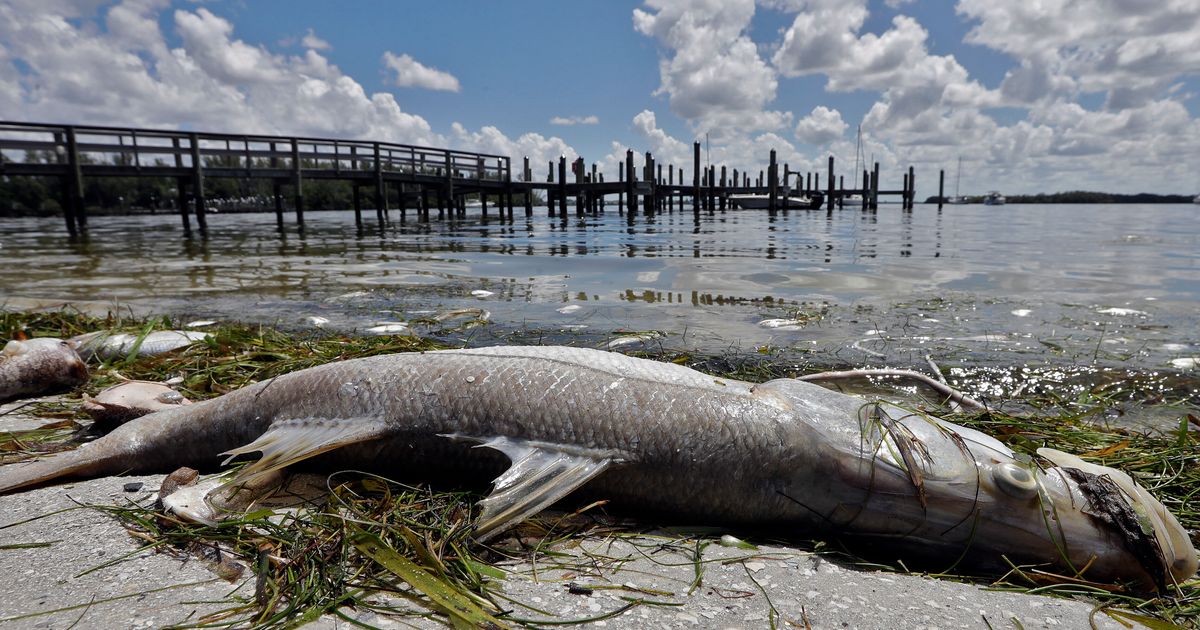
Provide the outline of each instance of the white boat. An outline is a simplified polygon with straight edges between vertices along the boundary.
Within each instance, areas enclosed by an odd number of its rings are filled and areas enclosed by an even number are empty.
[[[1200,204],[1200,195],[1198,195],[1194,198],[1193,203],[1198,204]]]
[[[809,196],[801,195],[777,195],[776,200],[776,209],[818,209],[822,206],[824,199],[823,195],[815,194]],[[770,209],[770,196],[766,194],[740,194],[727,197],[731,203],[743,209]]]
[[[960,155],[958,159],[958,168],[956,173],[955,188],[955,195],[946,199],[946,204],[957,205],[963,205],[968,203],[968,198],[959,194],[959,188],[961,176],[961,171],[962,159]]]
[[[1006,202],[1006,198],[997,191],[990,191],[984,198],[984,205],[1004,205]]]

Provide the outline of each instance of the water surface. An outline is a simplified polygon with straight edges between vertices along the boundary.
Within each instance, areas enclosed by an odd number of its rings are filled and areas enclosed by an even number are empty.
[[[71,241],[58,218],[0,219],[0,291],[9,307],[66,300],[207,318],[250,320],[302,328],[310,315],[328,318],[330,327],[361,331],[379,322],[427,320],[431,315],[470,307],[488,311],[491,324],[455,333],[464,343],[532,342],[570,338],[600,347],[627,333],[656,331],[644,344],[705,354],[755,354],[821,365],[924,365],[926,354],[944,366],[1061,372],[1169,373],[1189,378],[1188,359],[1200,356],[1200,239],[1195,205],[1090,205],[920,206],[908,213],[887,204],[876,211],[735,211],[694,214],[689,211],[636,217],[632,223],[613,206],[597,216],[549,218],[541,207],[528,219],[520,208],[511,222],[473,212],[467,219],[418,221],[412,213],[402,222],[395,210],[382,230],[369,212],[363,230],[356,229],[352,212],[309,212],[302,234],[288,215],[285,232],[277,233],[273,214],[211,214],[207,238],[184,238],[178,216],[93,217],[87,237]]]

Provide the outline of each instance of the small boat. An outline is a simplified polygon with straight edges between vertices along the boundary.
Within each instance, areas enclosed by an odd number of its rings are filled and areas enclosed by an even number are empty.
[[[962,156],[959,156],[959,170],[954,176],[954,197],[950,197],[946,199],[946,203],[953,205],[963,205],[967,203],[967,198],[961,194],[959,194],[959,183],[962,179]]]
[[[778,195],[776,199],[776,209],[819,209],[824,201],[824,196],[816,193],[809,195]],[[766,194],[740,194],[729,196],[728,201],[742,209],[770,209],[770,196]]]
[[[1006,202],[1006,198],[997,191],[990,191],[984,198],[984,205],[1004,205]]]
[[[1200,204],[1200,195],[1198,195],[1194,198],[1193,203],[1198,204]]]

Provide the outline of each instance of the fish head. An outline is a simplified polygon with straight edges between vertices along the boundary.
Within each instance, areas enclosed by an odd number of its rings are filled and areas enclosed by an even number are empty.
[[[1161,591],[1196,574],[1198,566],[1197,553],[1185,529],[1162,503],[1124,472],[1084,461],[1076,456],[1048,448],[1038,449],[1037,457],[1016,453],[999,441],[978,431],[894,406],[877,405],[881,410],[873,424],[864,425],[863,434],[879,474],[873,483],[883,489],[896,523],[909,523],[909,534],[930,544],[964,549],[963,555],[1053,565],[1059,573],[1094,581],[1128,583],[1140,589]],[[902,486],[909,485],[908,497],[902,498]],[[886,488],[889,478],[892,485],[890,496]]]
[[[87,366],[69,341],[56,338],[44,337],[18,341],[14,340],[7,343],[1,353],[8,359],[27,361],[36,374],[36,378],[65,386],[73,386],[85,382],[89,375]]]

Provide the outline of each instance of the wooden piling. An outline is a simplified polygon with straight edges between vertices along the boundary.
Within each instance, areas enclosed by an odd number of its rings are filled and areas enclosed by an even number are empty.
[[[915,196],[915,174],[914,167],[910,165],[908,171],[907,177],[908,183],[908,193],[906,196],[906,209],[910,211],[914,210]]]
[[[558,166],[558,180],[557,178],[558,189],[559,217],[565,221],[567,214],[568,199],[566,181],[566,162],[565,155],[560,155]]]
[[[768,210],[773,213],[777,210],[777,174],[776,151],[772,149],[769,155],[769,163],[767,171],[768,185]]]
[[[198,227],[202,233],[206,232],[205,199],[202,161],[200,157],[198,133],[189,133],[191,160],[191,180],[192,195],[195,207],[195,211]]]
[[[292,183],[294,190],[294,198],[296,219],[299,228],[303,230],[304,224],[304,219],[303,215],[304,207],[303,185],[301,164],[299,154],[299,142],[294,138],[291,143],[292,157]]]
[[[636,172],[634,168],[633,150],[627,148],[625,163],[625,170],[626,176],[625,187],[628,205],[628,217],[631,221],[636,214],[638,209],[638,204],[636,188]]]
[[[835,159],[833,155],[828,156],[827,187],[828,194],[826,200],[826,207],[828,211],[832,211],[834,206],[834,197],[835,189],[834,185],[835,181],[834,171],[835,163]]]
[[[695,213],[699,213],[701,201],[700,160],[700,142],[695,141],[693,145],[693,209]]]
[[[362,230],[361,198],[361,187],[356,183],[352,183],[353,201],[353,205],[355,216],[355,223],[358,230]]]
[[[75,236],[77,231],[86,231],[87,221],[83,192],[83,181],[75,127],[66,127],[66,137],[68,168],[66,204],[64,211],[67,217],[68,230],[70,235]]]
[[[939,172],[938,204],[938,208],[940,211],[943,207],[945,196],[944,198],[944,193],[945,173],[944,169],[940,169]]]
[[[523,157],[523,165],[522,178],[524,182],[532,182],[532,173],[528,156]],[[525,213],[527,217],[532,216],[532,189],[526,188],[525,191]]]
[[[879,170],[880,166],[878,162],[874,162],[871,182],[871,210],[878,210],[879,178]]]

